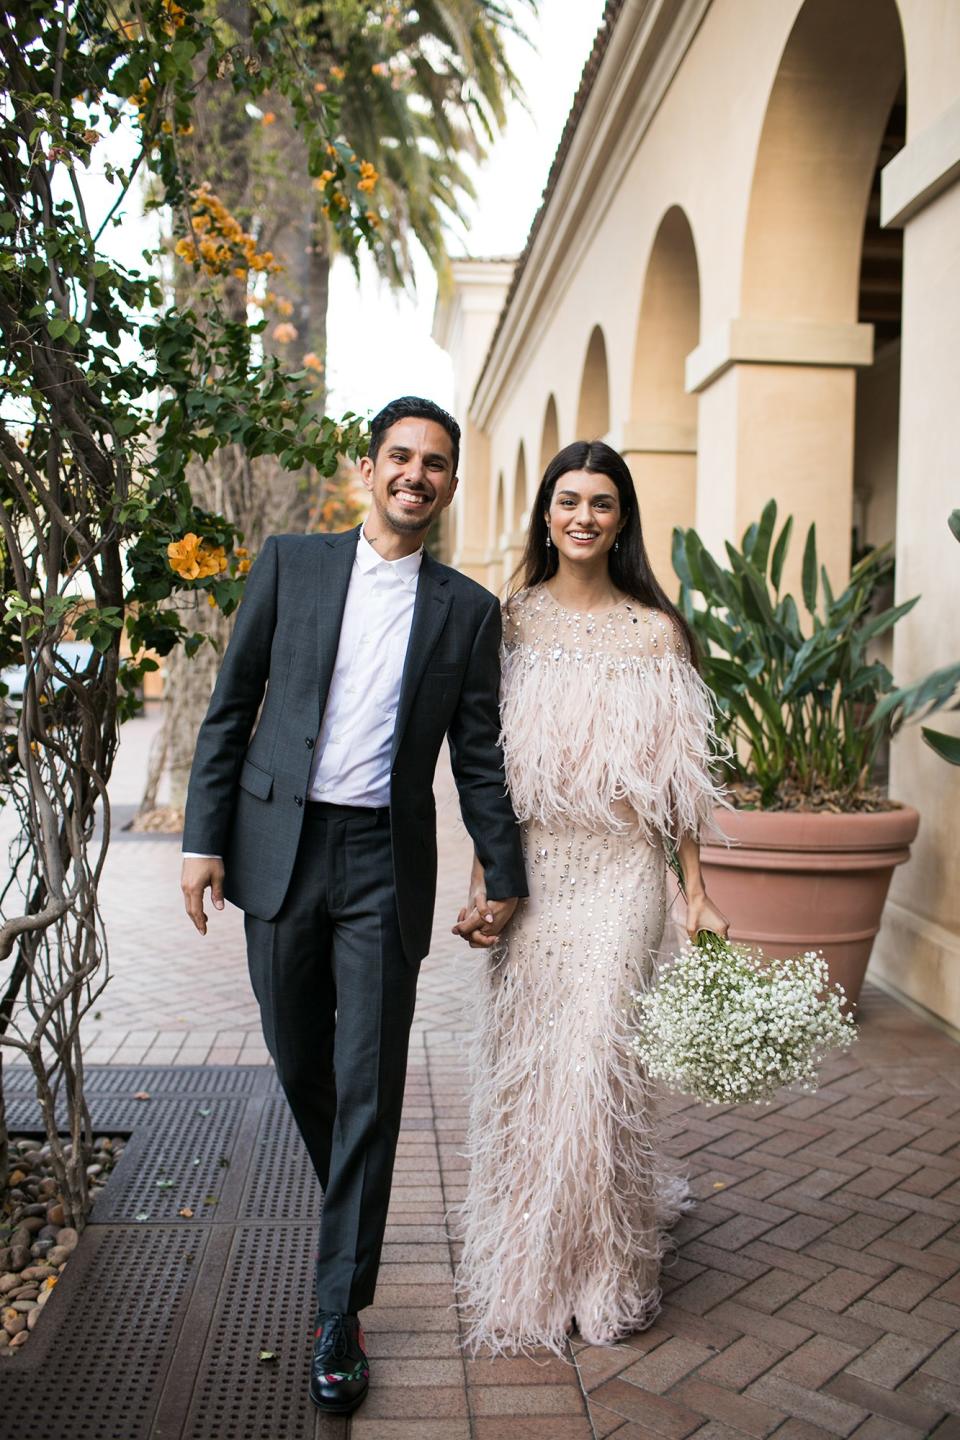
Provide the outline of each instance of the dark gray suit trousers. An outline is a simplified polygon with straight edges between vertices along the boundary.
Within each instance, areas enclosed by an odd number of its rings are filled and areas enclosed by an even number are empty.
[[[404,1090],[409,1031],[414,1011],[419,965],[404,958],[393,879],[389,811],[308,803],[291,882],[280,912],[269,922],[248,914],[245,921],[251,981],[260,1006],[265,1039],[324,1193],[317,1263],[317,1300],[323,1309],[352,1313],[372,1303],[384,1234]]]

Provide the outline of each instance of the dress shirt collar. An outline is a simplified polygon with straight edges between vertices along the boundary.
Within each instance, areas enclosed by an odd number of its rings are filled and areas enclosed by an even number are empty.
[[[388,561],[379,555],[366,538],[362,526],[359,535],[356,556],[356,563],[363,574],[376,570],[378,566],[385,566],[408,587],[414,587],[418,578],[423,556],[423,547],[409,555],[400,558],[394,561]]]

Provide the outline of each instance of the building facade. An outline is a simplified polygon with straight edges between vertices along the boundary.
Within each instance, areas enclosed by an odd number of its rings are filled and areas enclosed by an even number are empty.
[[[960,655],[960,556],[945,522],[960,492],[960,2],[942,0],[609,0],[524,253],[515,262],[455,261],[453,293],[438,305],[434,334],[454,358],[458,413],[465,421],[462,485],[449,517],[447,548],[453,563],[497,591],[516,565],[533,494],[549,455],[575,438],[604,437],[626,455],[636,482],[651,558],[666,588],[676,588],[669,557],[672,526],[694,524],[712,550],[742,533],[770,497],[795,518],[795,536],[815,520],[820,551],[834,582],[844,582],[855,547],[894,543],[897,598],[923,597],[895,632],[891,667],[902,684]],[[896,874],[870,974],[960,1027],[960,773],[935,758],[913,728],[896,740],[891,759],[890,794],[919,808],[923,822],[911,861]],[[801,545],[796,544],[785,584],[796,583]]]

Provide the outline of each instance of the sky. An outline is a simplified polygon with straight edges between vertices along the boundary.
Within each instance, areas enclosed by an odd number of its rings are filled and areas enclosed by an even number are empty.
[[[465,236],[450,236],[450,254],[476,257],[517,255],[522,250],[585,63],[602,16],[605,0],[541,0],[539,16],[525,25],[529,43],[513,42],[510,57],[526,95],[527,109],[516,103],[509,108],[507,125],[475,179],[478,194]],[[453,401],[453,375],[449,359],[430,338],[436,293],[435,278],[425,258],[419,267],[416,297],[398,296],[380,283],[370,263],[362,267],[359,286],[346,262],[336,263],[332,277],[328,330],[329,412],[373,413],[395,396],[406,393],[423,394],[450,408]]]

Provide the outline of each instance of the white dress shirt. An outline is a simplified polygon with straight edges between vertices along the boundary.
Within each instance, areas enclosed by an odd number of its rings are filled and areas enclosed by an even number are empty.
[[[392,745],[403,669],[411,626],[423,553],[422,549],[395,561],[384,560],[369,543],[361,529],[347,594],[335,664],[309,778],[308,799],[335,804],[375,808],[389,806]],[[185,858],[222,858],[189,852],[183,852]]]
[[[361,531],[346,598],[337,655],[310,776],[308,795],[311,800],[343,805],[377,808],[389,805],[391,754],[402,674],[412,622],[423,550],[390,562],[379,556]]]

